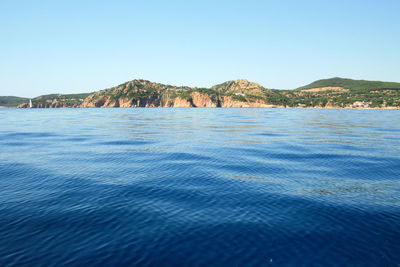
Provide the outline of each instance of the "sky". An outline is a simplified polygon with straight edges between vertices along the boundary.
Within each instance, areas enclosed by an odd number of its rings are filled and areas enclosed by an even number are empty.
[[[258,83],[267,88],[284,89],[293,89],[319,79],[337,77],[400,82],[400,0],[394,0],[250,0],[154,1],[112,1],[90,0],[46,1],[0,0],[0,95],[12,95],[30,97],[53,93],[71,93],[90,92],[111,87],[127,81],[140,78],[165,84],[207,87],[230,80],[245,79]]]

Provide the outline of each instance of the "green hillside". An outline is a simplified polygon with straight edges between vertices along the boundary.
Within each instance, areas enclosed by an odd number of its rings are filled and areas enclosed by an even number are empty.
[[[0,96],[0,106],[13,107],[15,107],[22,103],[26,102],[30,99],[26,98],[11,96]]]
[[[343,87],[344,89],[348,89],[352,91],[365,91],[390,89],[391,90],[400,90],[400,83],[394,82],[371,81],[363,80],[355,80],[336,77],[334,78],[326,79],[322,79],[314,82],[305,86],[297,88],[297,90],[324,87]]]
[[[79,106],[83,101],[90,93],[83,93],[79,94],[55,94],[43,95],[32,99],[32,102],[35,107],[68,107]]]

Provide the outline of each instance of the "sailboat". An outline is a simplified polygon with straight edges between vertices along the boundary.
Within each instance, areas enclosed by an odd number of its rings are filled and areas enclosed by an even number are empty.
[[[29,103],[29,108],[32,108],[32,100],[30,98]]]

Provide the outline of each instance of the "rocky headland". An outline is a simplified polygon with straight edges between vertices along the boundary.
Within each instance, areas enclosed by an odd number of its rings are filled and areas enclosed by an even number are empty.
[[[80,107],[84,108],[107,107],[205,107],[240,108],[298,107],[331,108],[379,108],[396,109],[400,107],[400,83],[378,82],[337,78],[321,80],[293,90],[284,90],[268,89],[256,83],[242,79],[223,83],[207,88],[167,85],[140,79],[129,81],[114,87],[87,94],[56,95],[56,94],[42,96],[32,99],[32,108],[71,108]],[[30,108],[29,102],[20,103],[19,108]]]

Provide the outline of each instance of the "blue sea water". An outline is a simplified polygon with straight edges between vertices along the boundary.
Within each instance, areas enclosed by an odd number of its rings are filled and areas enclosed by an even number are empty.
[[[116,109],[0,109],[0,266],[124,265],[157,266],[400,266],[400,111],[378,110],[278,109],[248,109],[120,108]]]

